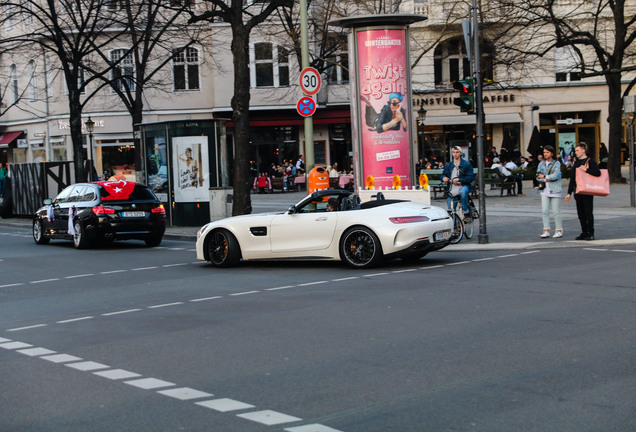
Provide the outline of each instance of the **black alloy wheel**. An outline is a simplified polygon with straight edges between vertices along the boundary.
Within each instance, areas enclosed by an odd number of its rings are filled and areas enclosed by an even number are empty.
[[[224,229],[220,229],[214,231],[208,235],[207,248],[209,256],[210,262],[217,267],[232,267],[238,265],[241,256],[239,244],[234,235]]]
[[[356,268],[368,268],[376,266],[381,260],[383,256],[381,245],[379,240],[375,234],[369,229],[365,227],[352,227],[343,234],[340,245],[340,255],[347,265]]]

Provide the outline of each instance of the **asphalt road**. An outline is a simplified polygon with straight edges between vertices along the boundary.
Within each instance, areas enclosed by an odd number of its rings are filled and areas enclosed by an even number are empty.
[[[142,242],[121,242],[104,249],[77,251],[67,241],[35,246],[28,229],[0,226],[0,432],[186,431],[248,432],[271,431],[307,432],[478,431],[636,431],[636,313],[636,287],[632,270],[636,245],[519,251],[457,251],[433,253],[413,265],[395,261],[376,270],[353,271],[338,263],[290,262],[247,262],[234,269],[217,269],[195,260],[192,242],[165,241],[160,248],[145,249]]]

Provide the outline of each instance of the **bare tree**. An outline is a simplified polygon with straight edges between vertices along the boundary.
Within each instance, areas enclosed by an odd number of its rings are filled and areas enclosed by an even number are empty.
[[[266,20],[279,8],[291,8],[294,0],[273,0],[265,2],[245,2],[241,0],[204,0],[204,4],[208,6],[208,10],[201,12],[191,10],[190,22],[194,23],[202,21],[216,22],[221,21],[230,25],[232,35],[231,48],[234,70],[234,92],[231,103],[234,126],[235,159],[234,176],[234,194],[233,215],[250,214],[252,209],[249,191],[249,152],[251,151],[249,125],[250,82],[249,75],[249,40],[251,31]]]
[[[574,2],[563,3],[556,0],[527,0],[506,2],[498,9],[507,24],[499,31],[498,43],[500,58],[508,58],[510,66],[531,56],[542,58],[553,53],[555,49],[567,47],[576,60],[573,70],[580,73],[581,78],[594,77],[603,77],[607,85],[609,100],[608,106],[609,146],[608,168],[611,182],[624,182],[620,169],[620,157],[622,133],[622,97],[629,92],[636,82],[631,81],[624,94],[622,88],[622,80],[625,75],[636,70],[634,41],[636,37],[636,5],[626,0],[592,0],[578,3]]]
[[[87,177],[84,169],[82,149],[82,111],[86,103],[101,90],[101,86],[94,87],[89,93],[90,83],[98,78],[94,75],[89,76],[85,73],[87,64],[91,56],[106,47],[121,34],[121,30],[111,30],[106,36],[99,39],[99,43],[95,43],[96,36],[104,34],[104,30],[112,27],[104,0],[17,0],[0,2],[0,8],[6,12],[0,23],[6,26],[9,19],[12,26],[22,26],[6,35],[1,42],[2,50],[6,52],[20,53],[32,51],[38,46],[45,52],[53,53],[58,59],[57,65],[63,73],[68,99],[70,128],[76,181],[84,181]]]
[[[109,86],[119,98],[130,114],[135,138],[135,156],[136,166],[141,167],[141,150],[138,137],[139,124],[143,122],[144,92],[150,88],[157,91],[172,92],[172,82],[163,78],[167,75],[161,73],[174,58],[184,54],[194,44],[205,49],[204,38],[200,26],[188,24],[187,20],[189,16],[185,10],[184,2],[177,1],[147,0],[141,2],[133,0],[119,0],[116,10],[111,12],[111,26],[122,29],[118,42],[127,44],[129,48],[119,51],[114,59],[109,53],[100,49],[101,42],[97,39],[93,39],[94,54],[100,58],[86,67],[90,73]],[[128,64],[132,67],[124,67],[124,63]]]

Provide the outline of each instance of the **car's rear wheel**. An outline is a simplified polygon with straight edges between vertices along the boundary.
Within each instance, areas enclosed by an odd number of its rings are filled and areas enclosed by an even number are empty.
[[[156,247],[160,245],[162,241],[162,236],[158,236],[154,235],[155,236],[150,236],[145,239],[145,244],[149,247]]]
[[[50,243],[50,238],[46,237],[44,233],[44,229],[42,225],[42,221],[39,219],[35,219],[33,222],[33,237],[36,244],[43,245]]]
[[[369,268],[377,265],[382,260],[383,254],[380,242],[376,235],[369,229],[365,227],[352,227],[345,232],[341,239],[340,246],[340,254],[341,258],[348,265],[355,268]]]
[[[241,255],[239,243],[233,234],[224,229],[218,229],[209,234],[207,244],[209,259],[211,263],[218,267],[232,267],[238,265]]]
[[[85,229],[79,220],[74,221],[74,228],[75,234],[74,232],[73,239],[74,247],[78,249],[84,249],[89,247],[90,243],[86,235]]]

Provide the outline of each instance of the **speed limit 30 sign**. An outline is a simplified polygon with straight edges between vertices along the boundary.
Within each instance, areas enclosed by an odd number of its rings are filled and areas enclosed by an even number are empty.
[[[306,67],[301,71],[300,78],[300,86],[304,93],[308,95],[315,95],[320,90],[321,84],[321,77],[318,71],[314,68],[310,67]]]

